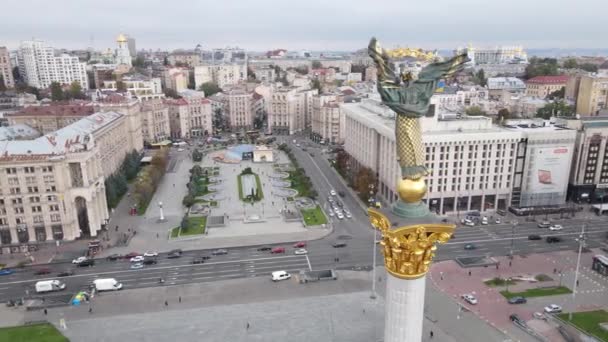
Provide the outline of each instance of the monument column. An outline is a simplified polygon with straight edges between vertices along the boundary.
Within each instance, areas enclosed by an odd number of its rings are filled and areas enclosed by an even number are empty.
[[[384,342],[421,341],[424,312],[425,291],[426,277],[422,277],[414,280],[402,280],[390,274],[387,276],[385,306],[385,327]]]

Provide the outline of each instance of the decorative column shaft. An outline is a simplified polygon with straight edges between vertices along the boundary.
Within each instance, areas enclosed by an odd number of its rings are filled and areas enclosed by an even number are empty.
[[[424,312],[425,290],[426,276],[412,280],[404,280],[389,274],[387,278],[385,305],[385,325],[384,342],[421,341]]]

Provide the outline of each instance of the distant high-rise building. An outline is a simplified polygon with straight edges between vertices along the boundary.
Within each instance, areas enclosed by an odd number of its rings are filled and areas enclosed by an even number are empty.
[[[116,50],[116,63],[120,65],[121,64],[126,65],[130,67],[132,64],[131,56],[129,48],[129,41],[127,37],[123,34],[118,34],[117,41],[118,47]]]
[[[135,57],[137,56],[136,43],[136,42],[135,38],[132,37],[127,35],[127,43],[130,56]]]
[[[78,57],[62,54],[56,57],[54,49],[42,41],[23,41],[20,46],[18,57],[20,74],[28,85],[38,88],[48,88],[52,82],[57,82],[63,85],[68,85],[75,81],[79,82],[83,89],[88,89],[88,79],[86,71],[86,64],[79,61]]]
[[[13,88],[15,84],[14,85],[14,81],[12,71],[12,65],[10,59],[9,53],[6,47],[0,47],[0,76],[2,77],[4,84],[7,88]]]

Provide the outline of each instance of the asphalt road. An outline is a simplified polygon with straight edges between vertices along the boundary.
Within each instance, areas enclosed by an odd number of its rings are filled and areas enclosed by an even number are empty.
[[[161,253],[157,265],[147,265],[142,269],[130,270],[130,262],[126,260],[113,261],[97,260],[95,266],[80,268],[68,263],[57,263],[19,269],[12,275],[0,276],[0,301],[35,295],[34,282],[45,279],[58,279],[55,274],[73,268],[76,274],[61,279],[67,283],[66,294],[87,288],[95,278],[114,278],[123,283],[125,289],[204,282],[225,279],[251,277],[270,277],[270,273],[277,270],[284,270],[295,273],[301,270],[312,269],[369,267],[372,263],[373,233],[366,214],[357,201],[343,185],[318,147],[307,147],[308,153],[294,146],[294,153],[319,192],[321,205],[325,206],[330,189],[345,192],[345,197],[340,199],[352,214],[353,218],[344,220],[332,219],[334,230],[329,236],[321,240],[308,242],[308,256],[295,256],[292,244],[276,244],[287,249],[285,254],[272,254],[256,250],[259,246],[232,248],[227,255],[213,256],[203,264],[191,264],[193,257],[203,255],[211,255],[211,250],[187,251],[179,259],[169,259]],[[435,261],[467,256],[508,255],[512,249],[514,254],[525,254],[563,250],[574,250],[578,248],[577,238],[584,221],[582,217],[558,222],[565,227],[562,231],[554,232],[536,227],[536,223],[522,221],[513,229],[512,224],[503,224],[471,227],[459,225],[454,238],[445,245],[439,247]],[[587,224],[588,247],[593,248],[605,245],[605,238],[608,231],[608,221],[593,218]],[[42,267],[51,268],[51,274],[37,277],[33,272]],[[543,239],[549,235],[562,237],[563,242],[550,244]],[[343,248],[332,248],[331,243],[340,240],[348,245]],[[527,240],[530,234],[540,234],[543,240]],[[377,252],[377,264],[381,265],[383,261],[378,247]],[[464,250],[465,244],[474,244],[476,248],[472,250]],[[159,284],[159,278],[165,279],[164,284]],[[44,294],[45,298],[57,294]]]

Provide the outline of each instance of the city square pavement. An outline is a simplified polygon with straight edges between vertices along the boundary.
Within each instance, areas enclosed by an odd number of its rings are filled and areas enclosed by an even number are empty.
[[[511,332],[520,331],[509,321],[509,315],[515,313],[527,321],[539,333],[552,341],[562,341],[562,337],[553,326],[543,321],[534,319],[533,312],[543,312],[544,306],[551,304],[561,305],[565,312],[596,310],[608,307],[608,279],[591,270],[591,260],[598,250],[582,254],[576,303],[573,303],[571,294],[530,298],[526,304],[510,305],[498,291],[506,290],[506,286],[494,287],[487,286],[482,282],[497,277],[504,279],[518,277],[534,278],[538,274],[548,275],[552,280],[540,282],[530,281],[520,281],[508,288],[510,292],[518,292],[533,288],[557,286],[562,285],[572,289],[574,285],[574,278],[577,255],[576,251],[563,251],[514,257],[510,267],[508,257],[494,257],[499,263],[498,269],[494,266],[484,267],[462,268],[454,261],[445,261],[434,264],[428,276],[435,286],[455,300],[459,300],[466,308],[499,329]],[[473,293],[478,299],[479,303],[473,306],[461,301],[460,296],[466,293]]]
[[[378,298],[370,300],[371,272],[339,271],[338,280],[318,283],[298,284],[296,279],[275,283],[271,282],[269,277],[231,280],[208,283],[140,289],[98,294],[93,298],[91,306],[86,305],[49,309],[46,317],[42,311],[26,312],[23,321],[47,320],[58,326],[61,318],[66,320],[67,329],[62,332],[72,341],[202,341],[334,341],[365,342],[382,340],[384,325],[384,294],[385,274],[382,268],[378,270]],[[430,341],[430,330],[434,333],[433,341],[506,341],[510,338],[470,313],[457,314],[455,302],[449,296],[437,291],[428,281],[427,286],[423,341]],[[9,314],[19,309],[0,308],[0,322]]]

